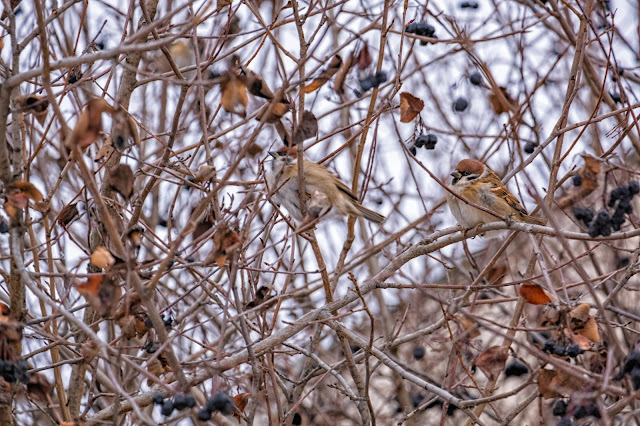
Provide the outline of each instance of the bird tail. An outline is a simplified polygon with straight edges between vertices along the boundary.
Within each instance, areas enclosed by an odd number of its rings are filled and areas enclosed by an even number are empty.
[[[546,223],[546,221],[544,218],[540,218],[528,215],[526,215],[525,217],[524,215],[524,220],[526,223],[538,225],[543,225],[543,227]]]
[[[359,212],[361,213],[364,218],[375,223],[382,223],[386,218],[386,217],[380,214],[365,207],[358,203],[354,203],[354,205]]]

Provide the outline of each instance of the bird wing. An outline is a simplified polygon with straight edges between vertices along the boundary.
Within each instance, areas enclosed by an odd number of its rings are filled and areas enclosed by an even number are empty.
[[[491,189],[492,193],[500,200],[497,204],[500,204],[500,201],[506,204],[509,208],[509,209],[500,209],[497,205],[496,211],[501,212],[504,210],[504,213],[508,214],[513,213],[514,210],[523,215],[528,215],[528,213],[518,200],[506,187],[502,185]]]

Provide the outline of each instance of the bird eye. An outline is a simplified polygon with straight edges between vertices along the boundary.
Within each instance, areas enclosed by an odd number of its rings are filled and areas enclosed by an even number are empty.
[[[463,176],[469,176],[470,174],[470,172],[468,171],[462,171],[459,173]]]

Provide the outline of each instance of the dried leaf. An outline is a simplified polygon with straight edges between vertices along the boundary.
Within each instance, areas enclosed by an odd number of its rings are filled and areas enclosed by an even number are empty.
[[[304,86],[299,90],[303,93],[310,93],[318,89],[328,81],[330,80],[333,75],[337,73],[340,68],[342,64],[342,59],[339,55],[335,55],[332,59],[327,68],[323,70],[319,76],[312,81],[309,85]]]
[[[207,164],[203,164],[199,166],[198,171],[194,179],[194,183],[199,184],[210,180],[215,177],[216,170],[215,167]]]
[[[115,259],[108,249],[102,246],[98,246],[91,256],[91,263],[96,266],[103,269],[108,269],[115,264]]]
[[[231,5],[232,1],[233,0],[217,0],[217,12],[221,11],[224,7]]]
[[[364,71],[372,64],[373,60],[368,48],[368,45],[365,43],[358,53],[357,58],[357,65],[360,70]]]
[[[299,124],[294,133],[292,139],[293,144],[296,145],[308,139],[312,138],[316,136],[318,132],[318,124],[317,119],[314,114],[310,111],[304,110],[302,120]]]
[[[478,324],[474,321],[466,317],[454,316],[454,319],[458,325],[460,330],[464,332],[468,332],[468,338],[472,339],[480,336],[480,333],[478,329]]]
[[[89,277],[86,283],[82,283],[77,286],[78,291],[98,314],[102,317],[107,317],[112,313],[115,306],[121,295],[121,288],[115,283],[113,278],[104,274],[99,275],[93,275]]]
[[[491,380],[495,379],[504,369],[506,361],[508,357],[508,346],[493,346],[488,349],[477,357],[474,364]]]
[[[291,106],[287,99],[280,101],[275,101],[275,100],[268,104],[265,104],[264,108],[256,115],[256,120],[262,121],[263,120],[268,123],[272,124],[278,122],[282,117],[285,114],[290,110]]]
[[[222,93],[220,102],[225,111],[245,117],[246,115],[246,108],[248,104],[248,99],[247,88],[243,81],[232,71],[229,71],[221,76],[220,83],[221,91]]]
[[[11,344],[19,342],[22,338],[22,332],[23,328],[17,321],[12,318],[7,316],[3,316],[0,321],[0,337],[8,343]]]
[[[132,246],[136,249],[137,249],[141,246],[143,234],[144,234],[144,228],[140,227],[134,227],[127,232],[127,239]]]
[[[102,98],[97,98],[89,101],[83,110],[73,130],[65,141],[65,147],[72,151],[76,146],[83,149],[97,141],[102,131],[102,113],[107,112],[113,116],[116,110]]]
[[[15,99],[17,105],[20,111],[26,113],[32,113],[38,122],[43,126],[47,116],[49,103],[46,97],[39,96],[33,95],[29,95],[25,96],[17,96]]]
[[[591,308],[589,304],[584,303],[579,305],[575,308],[569,312],[569,316],[572,320],[576,322],[585,323],[590,317],[589,313]]]
[[[111,136],[112,145],[119,150],[123,150],[127,147],[127,143],[131,138],[137,146],[140,144],[140,140],[135,120],[123,109],[118,109],[113,115],[113,132]]]
[[[344,94],[344,87],[347,75],[352,67],[354,62],[354,52],[352,52],[342,64],[339,69],[335,76],[333,88],[336,93],[340,94]]]
[[[125,164],[118,164],[109,170],[109,183],[112,189],[121,194],[127,202],[133,193],[134,176],[131,168]]]
[[[243,68],[242,71],[244,74],[240,76],[247,88],[250,93],[255,96],[270,100],[274,99],[274,94],[262,77],[258,74],[254,72]]]
[[[573,342],[573,343],[578,345],[580,349],[587,351],[592,349],[592,346],[590,340],[586,337],[582,335],[578,334],[573,334],[572,332],[570,337]]]
[[[51,385],[43,374],[37,372],[29,374],[29,380],[27,384],[27,393],[31,399],[41,402],[47,402],[50,397],[52,389]]]
[[[218,228],[213,237],[213,249],[207,256],[204,263],[209,264],[214,260],[218,267],[223,267],[228,255],[232,253],[236,249],[241,246],[240,238],[238,233],[227,225],[223,224]]]
[[[88,339],[81,347],[81,354],[86,364],[90,364],[97,355],[99,351],[99,346],[97,342],[92,339]]]
[[[1,321],[5,318],[3,317],[7,317],[10,315],[11,311],[9,306],[5,304],[0,302],[0,321]]]
[[[247,151],[247,155],[254,157],[262,153],[263,149],[260,145],[256,143],[252,143],[248,148]]]
[[[247,303],[245,307],[249,309],[253,308],[260,305],[273,297],[270,293],[271,287],[267,286],[261,286],[256,292],[255,299]]]
[[[112,139],[110,137],[105,140],[105,141],[100,148],[94,158],[94,162],[99,162],[104,159],[109,157],[112,153],[114,150],[112,143]]]
[[[493,109],[496,114],[500,114],[514,109],[513,104],[513,100],[510,96],[505,87],[500,86],[499,88],[507,102],[506,104],[502,101],[497,93],[493,91],[489,94],[489,101]]]
[[[595,343],[599,343],[601,340],[599,335],[598,326],[596,321],[594,317],[590,317],[585,324],[583,328],[579,329],[577,328],[572,331],[583,336]]]
[[[600,342],[600,338],[597,323],[594,317],[590,316],[589,313],[591,308],[589,304],[585,303],[578,306],[569,312],[571,327],[572,332],[583,336],[596,343]]]
[[[556,391],[556,370],[541,369],[538,373],[538,386],[540,395],[545,399],[557,398],[563,396]]]
[[[489,271],[487,275],[487,281],[492,284],[501,284],[508,271],[508,267],[504,264],[500,264],[500,265],[492,267]]]
[[[422,100],[407,92],[402,92],[400,95],[400,106],[401,116],[400,121],[404,123],[411,122],[420,112],[424,107],[424,103]]]
[[[18,209],[26,208],[28,204],[28,200],[34,201],[35,205],[34,205],[38,210],[42,210],[40,203],[43,199],[42,193],[31,183],[24,181],[15,181],[6,187],[5,192],[7,200],[4,205],[5,212],[11,217],[15,219]]]
[[[77,203],[73,203],[65,206],[59,213],[56,218],[56,222],[66,227],[73,219],[75,219],[78,215]]]
[[[587,154],[583,154],[582,157],[585,163],[576,173],[581,177],[581,186],[572,186],[566,195],[558,199],[558,206],[563,209],[572,206],[575,202],[583,199],[593,192],[598,186],[598,178],[601,168],[600,161],[594,157]]]
[[[520,296],[524,298],[526,302],[536,305],[544,305],[551,302],[552,298],[550,294],[539,285],[534,283],[524,283],[519,287],[519,292]]]
[[[237,411],[233,414],[236,419],[240,422],[242,418],[241,413],[243,413],[245,408],[248,403],[248,402],[250,395],[249,393],[242,393],[235,395],[233,398],[234,403],[237,409]]]

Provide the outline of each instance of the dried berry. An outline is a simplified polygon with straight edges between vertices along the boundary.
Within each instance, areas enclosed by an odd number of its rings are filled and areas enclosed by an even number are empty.
[[[168,399],[167,399],[163,402],[161,410],[161,414],[165,416],[170,416],[174,410],[174,405],[172,400]]]
[[[571,344],[567,346],[566,351],[567,355],[572,358],[574,358],[583,353],[584,353],[584,350],[580,349],[580,347],[576,344]]]
[[[412,145],[409,148],[409,150],[413,156],[416,156],[417,155],[417,151],[416,146]]]
[[[574,207],[574,214],[577,220],[581,220],[587,226],[590,224],[593,219],[595,214],[593,210],[588,208]]]
[[[175,408],[175,409],[180,411],[186,408],[187,408],[187,406],[186,399],[184,394],[178,394],[173,397],[173,404]]]
[[[160,393],[157,392],[153,394],[152,398],[155,405],[159,405],[163,404],[164,400],[164,396]]]
[[[548,353],[552,353],[554,348],[554,342],[551,340],[546,340],[544,343],[542,350],[544,352]]]
[[[524,147],[524,152],[528,154],[532,154],[535,151],[536,145],[530,142],[527,142]]]
[[[210,420],[212,416],[212,412],[206,407],[202,407],[198,412],[197,416],[199,421],[206,421]]]
[[[566,402],[562,400],[558,400],[554,405],[553,407],[553,411],[552,412],[554,416],[558,416],[562,417],[566,414],[567,404]]]
[[[464,1],[459,4],[459,6],[462,10],[463,9],[467,8],[478,9],[479,5],[478,2],[474,2]]]
[[[414,359],[419,360],[423,359],[425,355],[425,351],[424,347],[420,346],[416,346],[413,351],[413,353]]]
[[[207,400],[206,407],[211,411],[220,411],[224,415],[228,415],[232,414],[235,410],[235,405],[233,401],[225,392],[219,391],[212,397]]]
[[[362,91],[365,92],[374,88],[387,81],[388,78],[386,72],[381,71],[375,74],[372,74],[364,78],[359,80],[360,86]]]
[[[573,185],[577,187],[582,185],[582,178],[579,174],[575,174],[572,179]]]

